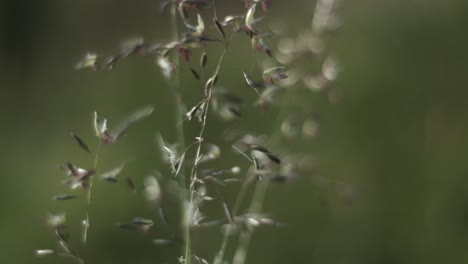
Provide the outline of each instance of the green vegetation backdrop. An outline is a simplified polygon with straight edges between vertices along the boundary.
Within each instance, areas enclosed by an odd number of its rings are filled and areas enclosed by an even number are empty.
[[[452,0],[406,1],[363,0],[343,2],[339,11],[344,26],[330,38],[329,44],[339,59],[343,70],[338,82],[344,96],[341,104],[331,104],[318,93],[305,93],[320,119],[320,133],[317,139],[303,144],[290,145],[288,150],[313,155],[317,162],[316,168],[295,183],[272,186],[266,199],[265,211],[288,226],[283,228],[264,228],[255,233],[246,263],[334,263],[338,264],[369,263],[468,263],[468,257],[468,73],[468,2]],[[170,35],[168,14],[159,14],[159,0],[118,1],[22,0],[0,1],[0,211],[0,263],[72,263],[69,259],[35,258],[34,249],[55,247],[55,240],[40,219],[47,213],[66,211],[69,225],[79,226],[85,208],[79,199],[60,204],[49,198],[63,192],[63,173],[56,167],[67,159],[86,165],[90,158],[74,145],[68,134],[71,129],[88,141],[92,140],[92,114],[95,109],[115,122],[122,116],[142,105],[153,104],[156,112],[112,149],[105,149],[102,155],[103,168],[111,168],[127,157],[133,159],[128,171],[141,184],[141,179],[162,165],[154,143],[154,133],[159,130],[173,142],[174,127],[172,99],[159,71],[151,58],[130,58],[109,72],[73,71],[74,64],[88,51],[108,54],[115,51],[121,41],[136,36],[142,36],[148,41],[167,40]],[[76,245],[91,263],[174,263],[179,249],[155,246],[143,235],[118,229],[112,224],[136,216],[155,217],[138,196],[132,195],[124,188],[99,183],[95,190],[92,214],[95,221],[87,246]],[[248,100],[255,97],[242,78],[241,71],[251,66],[241,54],[251,54],[248,42],[245,38],[234,42],[222,70],[223,85]],[[206,138],[220,141],[224,128],[266,133],[278,130],[276,122],[279,108],[266,113],[245,113],[241,120],[228,123],[221,120],[209,121]],[[279,1],[274,1],[269,21],[284,21],[293,36],[310,26],[315,1]],[[219,247],[221,236],[219,231],[194,232],[194,252],[211,260]],[[187,105],[195,103],[194,96],[198,91],[189,72],[182,72],[182,87]],[[239,1],[216,1],[221,16],[245,11]],[[229,158],[216,163],[221,167],[229,167],[245,161],[231,153]],[[227,201],[232,201],[237,189],[228,187],[223,194]],[[352,200],[343,200],[337,187],[352,192]],[[189,123],[186,138],[193,138],[198,125]],[[213,206],[211,213],[222,218],[224,212]],[[79,228],[72,228],[71,232],[78,236]],[[323,185],[324,180],[338,183]]]

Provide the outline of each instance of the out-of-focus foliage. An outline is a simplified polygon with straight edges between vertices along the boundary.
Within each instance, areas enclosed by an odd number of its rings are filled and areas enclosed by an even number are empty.
[[[302,106],[292,101],[284,106],[302,115],[281,116],[289,121],[283,126],[277,121],[282,109],[271,107],[268,112],[246,112],[228,122],[213,115],[208,125],[205,138],[216,141],[245,130],[263,134],[283,130],[292,135],[280,138],[283,148],[274,152],[299,153],[296,158],[311,167],[305,176],[286,185],[273,185],[266,198],[265,211],[286,226],[279,228],[261,228],[255,233],[246,263],[466,263],[468,258],[468,168],[466,161],[468,146],[467,62],[468,58],[468,4],[464,1],[365,1],[343,1],[340,10],[340,26],[327,43],[340,63],[340,77],[337,84],[341,90],[339,103],[331,103],[326,97],[309,91],[300,96],[309,98],[313,113],[302,113]],[[144,0],[122,1],[4,0],[0,5],[0,95],[1,145],[0,224],[0,263],[72,263],[71,259],[49,258],[48,247],[56,242],[45,220],[65,221],[60,212],[65,212],[71,236],[79,236],[80,220],[85,213],[85,206],[72,206],[84,202],[84,195],[64,196],[62,182],[67,179],[58,167],[71,159],[85,168],[92,167],[85,147],[69,135],[71,131],[93,151],[95,135],[92,123],[95,111],[115,124],[119,119],[143,105],[155,105],[154,113],[129,133],[122,136],[112,149],[103,148],[102,168],[114,168],[125,161],[125,169],[117,178],[121,182],[131,178],[136,194],[127,187],[97,180],[91,213],[95,219],[85,248],[77,242],[74,246],[92,263],[172,263],[179,252],[177,239],[168,240],[164,234],[166,227],[147,222],[149,237],[142,232],[127,232],[118,227],[134,227],[136,220],[158,219],[158,215],[141,195],[150,188],[152,198],[157,194],[158,170],[165,166],[154,138],[158,130],[168,142],[175,142],[175,125],[171,93],[153,58],[130,57],[109,71],[92,72],[94,57],[84,54],[117,54],[122,40],[141,37],[152,43],[170,40],[169,15],[160,13],[160,2]],[[234,48],[225,55],[230,63],[223,66],[221,76],[226,89],[249,101],[256,100],[256,94],[248,86],[242,72],[250,72],[252,51],[247,38],[241,37],[230,45]],[[274,1],[267,18],[272,28],[296,36],[306,28],[311,27],[315,1]],[[219,247],[221,235],[218,229],[194,235],[193,248],[201,258],[212,259]],[[184,101],[189,109],[199,102],[200,88],[188,67],[181,72]],[[225,16],[244,12],[242,3],[235,1],[216,1],[221,24]],[[224,169],[247,162],[233,150],[224,154],[230,158],[218,160],[217,167]],[[222,197],[230,202],[237,193],[238,186],[227,185]],[[197,136],[198,122],[187,122],[187,140]],[[169,221],[178,214],[176,202],[168,208]],[[218,206],[212,206],[211,214],[222,218],[225,213]],[[312,135],[310,140],[295,142],[296,134]],[[215,57],[209,57],[202,65],[213,69]],[[302,70],[318,66],[312,61],[304,63]],[[268,71],[262,76],[268,81],[272,73]],[[205,20],[204,29],[213,24]],[[75,71],[78,66],[90,70]],[[323,74],[333,77],[333,71]],[[293,130],[301,124],[300,132]],[[258,8],[255,18],[261,16]]]

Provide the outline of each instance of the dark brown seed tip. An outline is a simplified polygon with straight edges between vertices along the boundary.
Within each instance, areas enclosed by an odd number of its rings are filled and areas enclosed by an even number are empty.
[[[91,153],[91,152],[87,144],[78,136],[75,133],[71,132],[70,131],[70,135],[80,147],[84,150],[89,153]]]

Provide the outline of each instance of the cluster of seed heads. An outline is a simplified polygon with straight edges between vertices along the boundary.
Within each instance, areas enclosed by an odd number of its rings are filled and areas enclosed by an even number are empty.
[[[187,231],[183,235],[177,234],[151,239],[156,246],[179,245],[186,249],[184,255],[178,258],[179,263],[211,263],[206,259],[190,253],[190,233],[192,229],[204,227],[220,228],[225,238],[238,234],[243,238],[261,226],[284,226],[264,213],[250,210],[242,211],[240,207],[245,191],[250,185],[271,182],[287,183],[297,178],[302,164],[299,159],[284,154],[280,156],[269,148],[265,137],[249,133],[235,133],[234,140],[228,139],[236,153],[245,157],[248,166],[235,164],[228,168],[206,168],[202,166],[220,158],[225,150],[203,138],[208,116],[211,110],[227,121],[241,118],[244,99],[219,86],[221,66],[232,39],[240,35],[247,35],[252,49],[264,55],[265,60],[257,75],[252,71],[238,73],[257,98],[250,104],[265,111],[276,104],[280,95],[284,95],[289,87],[296,85],[302,79],[303,84],[312,90],[331,91],[339,71],[338,64],[334,56],[327,51],[322,36],[328,30],[337,30],[339,22],[334,13],[335,0],[318,0],[311,28],[295,39],[282,32],[267,33],[262,27],[263,17],[258,17],[259,11],[266,15],[272,7],[272,0],[244,0],[245,10],[240,14],[228,15],[222,19],[218,18],[214,1],[196,0],[168,0],[162,4],[161,10],[173,9],[172,15],[180,18],[186,30],[176,39],[163,43],[147,43],[141,38],[126,42],[117,54],[106,56],[89,53],[76,65],[75,69],[110,70],[128,56],[148,56],[153,58],[162,74],[169,82],[177,78],[177,73],[186,67],[201,86],[201,100],[184,113],[178,126],[185,126],[184,122],[199,121],[200,134],[185,147],[182,142],[168,143],[160,133],[156,134],[156,144],[170,173],[164,176],[158,172],[144,178],[141,193],[148,204],[159,213],[161,223],[168,225],[177,225],[167,219],[163,204],[171,195],[180,202],[183,213],[180,221]],[[74,133],[70,133],[73,139],[81,149],[90,154],[94,154],[94,167],[82,168],[68,161],[62,167],[67,176],[65,183],[74,193],[56,195],[52,199],[63,201],[79,198],[78,190],[82,189],[87,196],[88,211],[83,220],[83,243],[86,243],[87,235],[92,222],[89,215],[94,178],[98,176],[104,183],[121,183],[127,162],[123,162],[114,168],[102,173],[98,165],[100,146],[112,147],[132,126],[151,115],[154,109],[151,105],[131,113],[110,130],[108,120],[94,113],[93,121],[94,133],[97,138],[97,146],[93,151],[85,141]],[[57,238],[59,248],[36,250],[38,256],[58,255],[72,258],[83,264],[84,260],[73,248],[65,221],[65,214],[49,214],[45,222]],[[283,121],[279,130],[285,138],[294,139],[301,135],[307,138],[315,138],[319,127],[317,119],[308,115],[292,114]],[[129,220],[112,224],[119,228],[149,234],[156,220],[136,216]],[[314,74],[295,67],[305,55],[324,59],[320,73]],[[224,45],[223,50],[211,75],[205,78],[209,58],[208,45]],[[226,185],[241,183],[239,194],[234,205],[222,197],[222,190]],[[222,219],[214,219],[204,213],[203,206],[209,202],[217,203],[225,215]],[[216,264],[226,263],[224,244],[212,262]],[[243,263],[244,246],[240,245],[234,259],[235,264]],[[212,8],[213,12],[210,22],[200,14],[200,10]],[[126,177],[124,182],[133,192],[137,191],[133,178]],[[279,44],[278,50],[271,48],[267,42],[275,37]],[[204,49],[199,58],[194,60],[194,49]],[[191,166],[191,174],[185,174]],[[193,61],[199,62],[196,67]]]

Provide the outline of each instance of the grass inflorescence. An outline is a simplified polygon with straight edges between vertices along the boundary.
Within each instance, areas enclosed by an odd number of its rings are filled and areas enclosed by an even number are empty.
[[[281,151],[281,139],[305,141],[315,137],[319,128],[318,120],[307,111],[298,112],[292,102],[297,98],[299,87],[326,94],[332,103],[339,99],[339,93],[334,84],[339,71],[335,56],[327,50],[323,36],[327,32],[336,30],[339,23],[335,13],[336,1],[318,0],[311,27],[295,38],[280,30],[272,34],[264,30],[262,25],[266,20],[273,5],[271,0],[244,0],[244,9],[238,14],[227,15],[222,19],[218,17],[215,1],[195,0],[168,0],[162,4],[161,12],[169,12],[171,17],[172,39],[164,44],[151,44],[139,39],[127,43],[119,53],[107,57],[89,53],[76,65],[75,69],[110,70],[129,56],[148,56],[153,57],[173,96],[175,111],[176,142],[171,144],[158,132],[156,136],[156,143],[170,172],[171,176],[151,175],[144,179],[142,192],[146,200],[158,213],[162,222],[168,225],[174,225],[166,216],[163,195],[171,195],[177,198],[181,214],[177,224],[179,232],[164,238],[151,239],[156,246],[181,246],[181,253],[176,259],[181,263],[230,263],[241,264],[245,262],[251,238],[255,229],[261,226],[280,227],[284,225],[261,211],[268,187],[272,183],[286,184],[297,179],[308,162]],[[227,169],[205,168],[200,165],[220,158],[224,149],[205,138],[211,114],[216,114],[227,121],[242,119],[244,99],[221,88],[223,68],[233,47],[231,43],[233,39],[244,34],[257,55],[251,56],[252,68],[249,72],[242,70],[236,72],[256,98],[250,104],[252,109],[268,114],[270,109],[276,106],[280,109],[273,132],[267,136],[257,134],[253,132],[238,133],[226,140],[231,143],[233,151],[245,158],[246,165],[236,164]],[[94,112],[93,121],[96,145],[91,147],[78,134],[70,133],[77,146],[86,152],[92,154],[92,168],[82,168],[68,161],[62,167],[68,177],[65,183],[71,190],[84,189],[86,196],[86,212],[82,221],[83,226],[82,243],[86,244],[93,227],[93,217],[90,213],[93,197],[99,195],[94,186],[96,177],[110,183],[124,182],[131,190],[136,191],[134,180],[128,177],[123,181],[119,175],[125,168],[125,162],[106,172],[102,172],[99,162],[101,149],[113,145],[133,126],[153,113],[153,106],[145,106],[128,115],[122,122],[111,129],[106,119]],[[81,263],[93,263],[75,250],[67,229],[65,214],[47,215],[46,223],[56,236],[60,246],[58,250],[44,249],[35,251],[38,256],[67,256]],[[192,230],[202,226],[220,229],[222,237],[220,248],[210,256],[202,258],[193,252]],[[199,88],[201,100],[186,110],[184,103],[179,71],[188,70]],[[154,223],[154,219],[135,217],[114,224],[119,228],[148,234]],[[225,216],[219,219],[212,219],[203,213],[204,203],[215,201]],[[224,186],[241,182],[235,201],[226,200],[222,194]],[[199,126],[197,136],[186,143],[185,127],[187,122],[198,122]],[[304,58],[311,58],[321,62],[318,74],[303,69]],[[60,194],[52,197],[59,202],[79,198],[77,194]],[[252,186],[254,190],[248,208],[242,208]],[[232,256],[227,256],[227,249],[232,243],[235,250]],[[221,52],[217,53],[210,50],[214,44],[221,48]],[[195,49],[202,49],[199,58],[193,58]],[[269,47],[271,42],[278,42],[278,49]],[[207,66],[209,62],[215,62],[212,72]],[[233,241],[234,235],[238,237],[236,246]],[[261,55],[263,63],[257,63]]]

